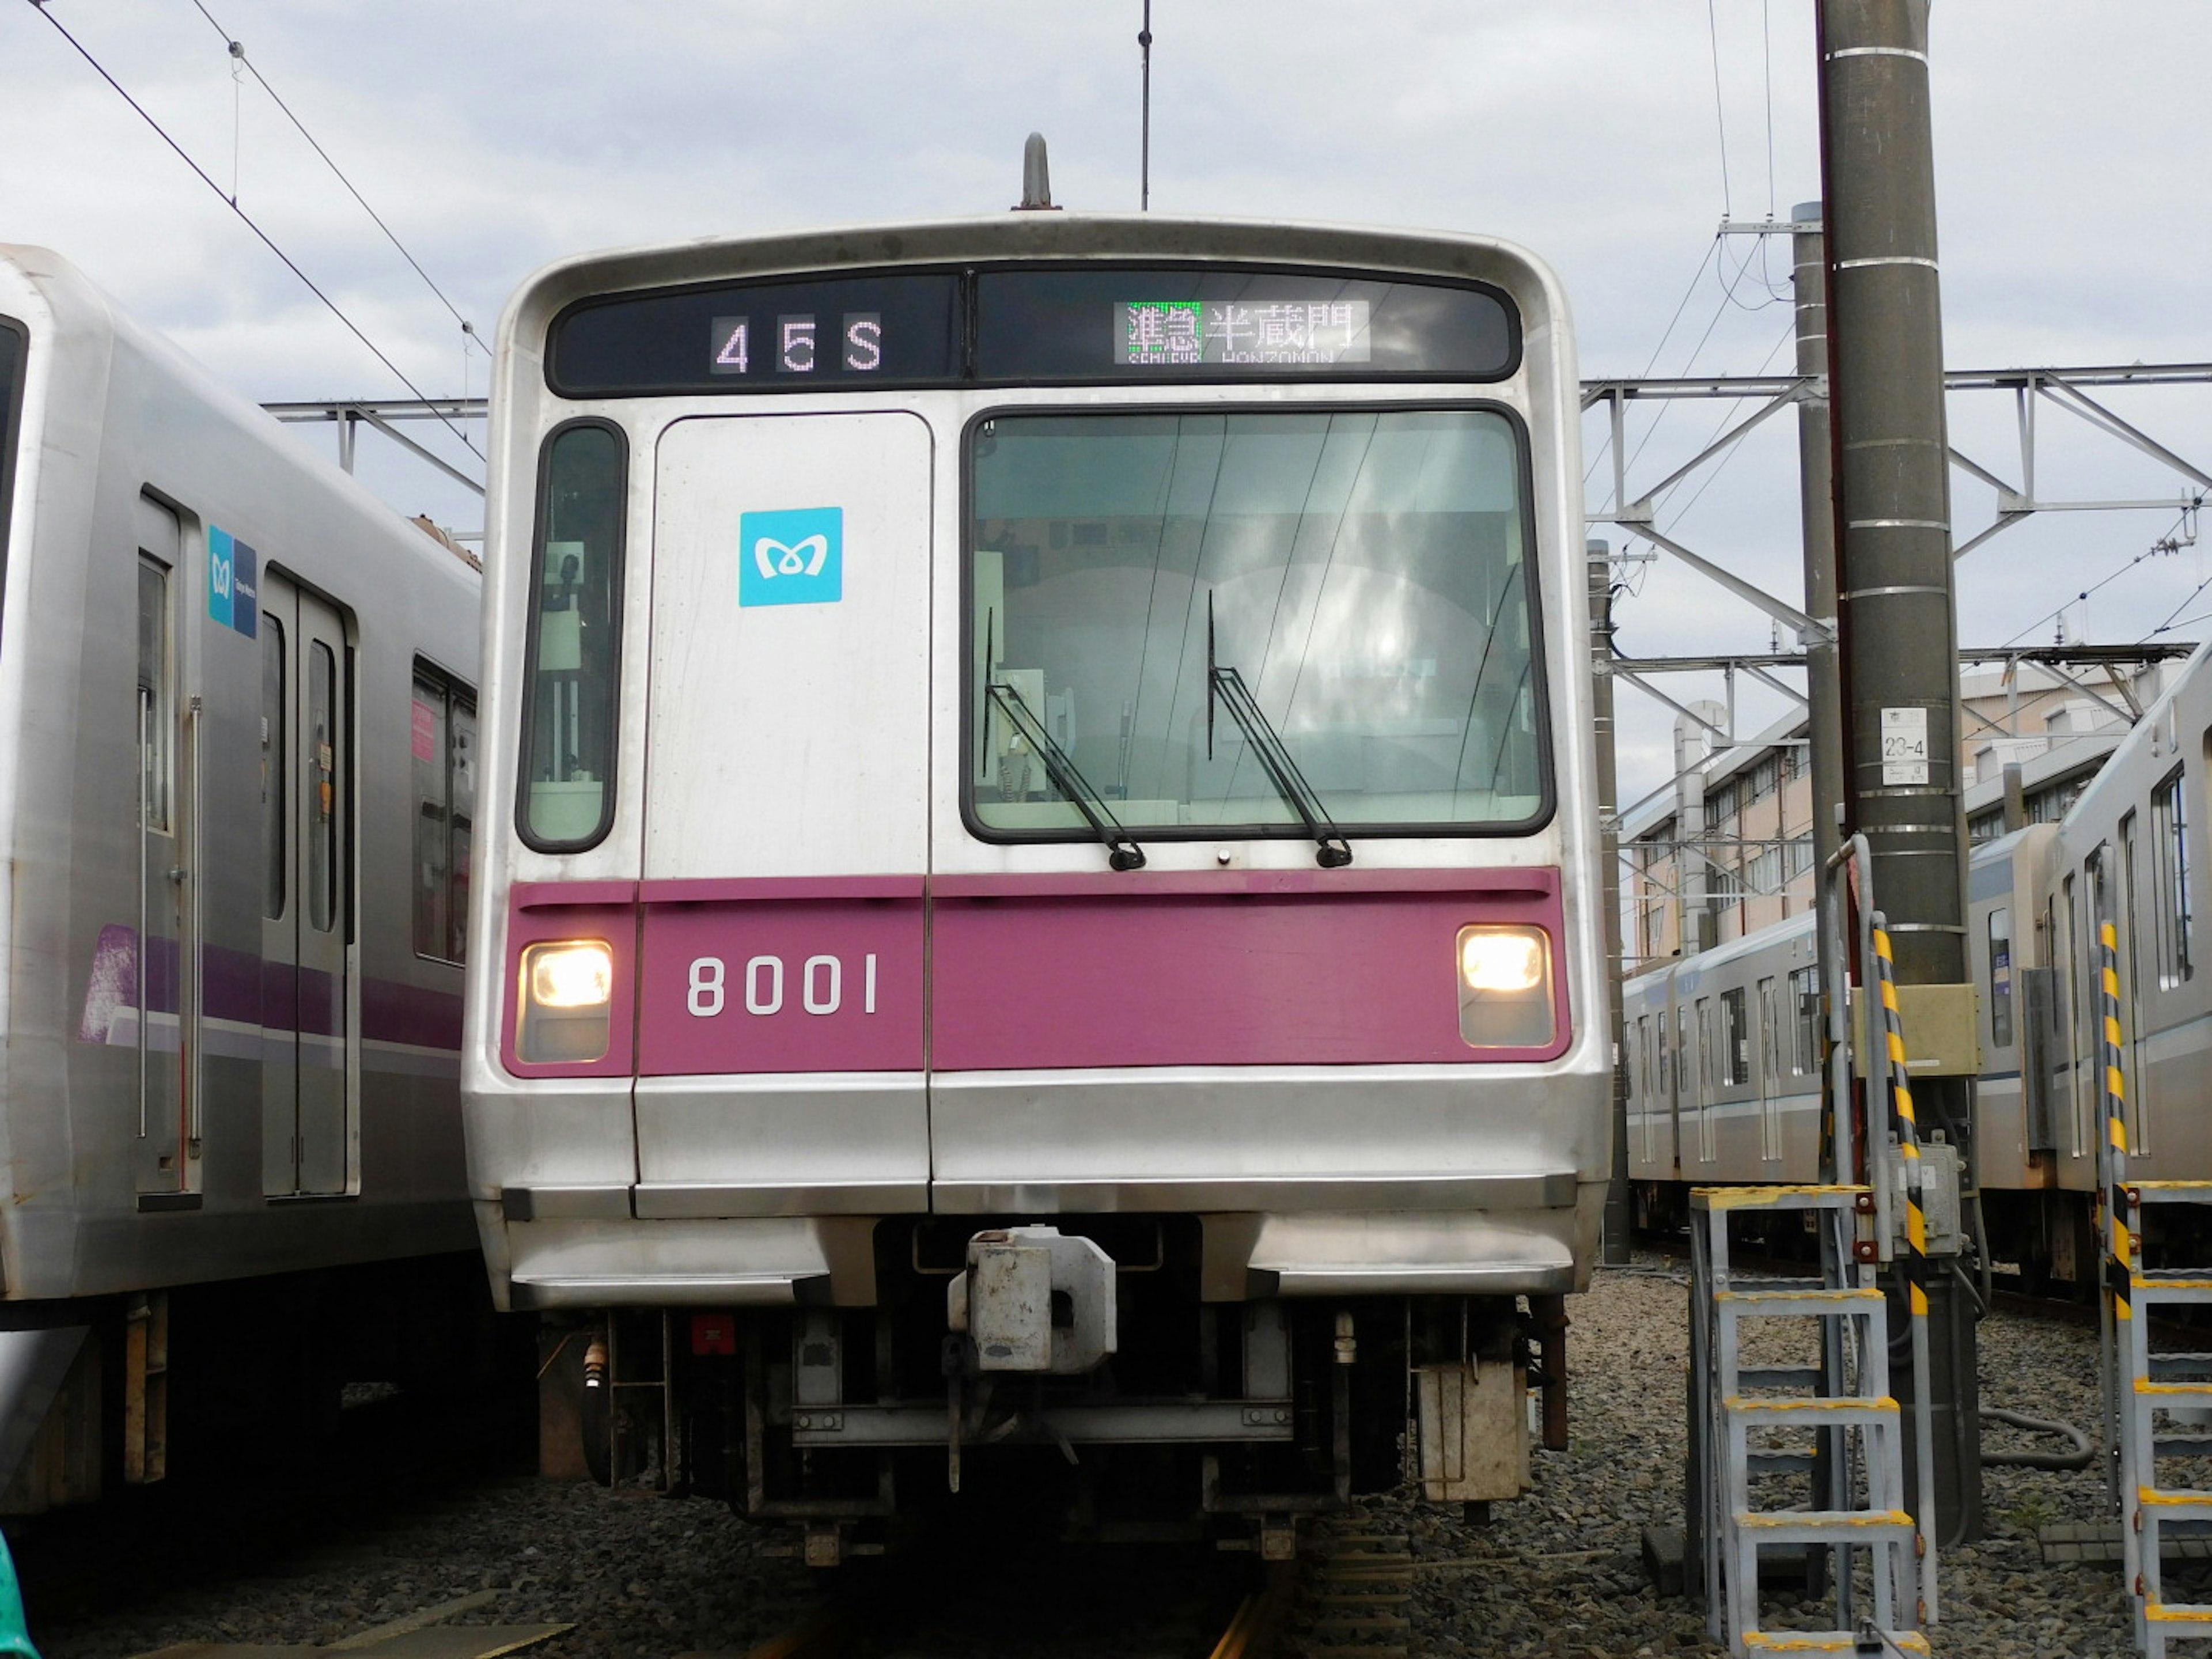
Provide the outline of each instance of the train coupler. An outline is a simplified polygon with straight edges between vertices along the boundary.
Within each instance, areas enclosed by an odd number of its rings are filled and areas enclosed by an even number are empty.
[[[1079,1375],[1092,1370],[1116,1351],[1115,1264],[1095,1242],[1042,1225],[978,1231],[969,1242],[966,1267],[947,1285],[947,1322],[950,1331],[966,1339],[963,1359],[974,1371]]]

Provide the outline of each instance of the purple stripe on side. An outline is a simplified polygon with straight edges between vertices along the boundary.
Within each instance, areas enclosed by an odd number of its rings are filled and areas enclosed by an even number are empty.
[[[346,1009],[341,977],[226,947],[209,945],[202,952],[204,1013],[209,1019],[279,1031],[338,1038],[344,1034]],[[362,983],[363,1034],[370,1039],[459,1052],[461,1037],[462,1000],[459,994],[373,978]],[[102,927],[96,947],[77,1039],[106,1043],[118,1013],[138,1008],[136,930],[118,923]],[[176,1014],[181,1007],[177,941],[156,937],[151,943],[147,988],[150,1012]]]
[[[1557,1042],[1543,1049],[1474,1051],[1459,1034],[1457,930],[1472,923],[1540,924],[1561,939],[1561,903],[1517,891],[1267,895],[1132,891],[1109,875],[1076,893],[1029,896],[938,896],[932,907],[931,1065],[933,1071],[1207,1065],[1462,1064],[1552,1059],[1565,1050],[1571,1029],[1562,976],[1557,989]]]
[[[918,874],[830,878],[684,878],[647,880],[640,884],[638,896],[647,903],[725,902],[921,899],[927,878]]]
[[[939,875],[929,880],[932,896],[951,898],[1099,896],[1275,896],[1398,893],[1460,893],[1554,898],[1559,890],[1557,869],[1556,868],[1277,870],[1091,872]]]
[[[458,994],[373,979],[362,988],[362,1033],[369,1040],[458,1051],[462,1042],[462,999]]]
[[[125,1008],[136,1008],[137,995],[136,931],[119,923],[103,926],[97,940],[78,1035],[78,1041],[105,1044],[117,1014]]]

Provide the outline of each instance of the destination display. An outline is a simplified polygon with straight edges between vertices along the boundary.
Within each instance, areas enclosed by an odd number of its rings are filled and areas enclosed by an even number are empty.
[[[1347,274],[1198,266],[1101,266],[1086,264],[793,278],[626,295],[580,303],[555,319],[546,358],[549,385],[566,397],[832,389],[864,385],[1109,383],[1127,380],[1352,378],[1486,380],[1506,378],[1519,366],[1519,319],[1502,294],[1484,285],[1398,281]]]
[[[1360,300],[1305,302],[1145,301],[1116,305],[1115,323],[1117,364],[1128,367],[1182,367],[1206,364],[1328,364],[1370,362],[1370,304]]]

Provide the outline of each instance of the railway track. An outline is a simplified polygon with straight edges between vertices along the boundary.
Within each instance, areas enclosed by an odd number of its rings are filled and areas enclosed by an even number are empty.
[[[1295,1561],[1272,1565],[1239,1596],[1221,1590],[1248,1574],[1193,1551],[1104,1563],[1094,1550],[1070,1555],[1059,1565],[1080,1584],[1034,1581],[1030,1593],[987,1600],[946,1616],[943,1565],[933,1559],[914,1572],[864,1575],[764,1642],[744,1650],[695,1650],[679,1659],[963,1659],[982,1650],[1050,1650],[1060,1659],[1096,1654],[1102,1659],[1406,1659],[1412,1650],[1413,1556],[1408,1534],[1352,1516],[1320,1523]],[[934,1584],[938,1596],[911,1592]],[[885,1595],[895,1583],[909,1593]]]

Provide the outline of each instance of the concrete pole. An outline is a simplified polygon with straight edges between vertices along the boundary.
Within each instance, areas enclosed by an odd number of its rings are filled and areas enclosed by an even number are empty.
[[[1676,895],[1678,953],[1685,958],[1710,948],[1715,941],[1714,921],[1708,896],[1704,769],[1714,747],[1709,728],[1701,720],[1718,725],[1728,718],[1726,708],[1707,698],[1686,704],[1690,713],[1678,715],[1674,724],[1674,749],[1676,796],[1675,838],[1678,848]]]
[[[1900,985],[1966,981],[1960,728],[1928,58],[1929,0],[1820,0],[1820,100],[1842,676],[1849,820],[1871,845],[1876,902],[1887,914]],[[1930,1375],[1908,1379],[1931,1401],[1936,1524],[1943,1543],[1967,1541],[1981,1534],[1978,1402],[1972,1316],[1948,1273],[1930,1283]],[[1966,1080],[1927,1078],[1913,1086],[1922,1136],[1942,1130],[1972,1167]]]
[[[1609,1265],[1626,1265],[1631,1259],[1632,1218],[1629,1199],[1628,1075],[1622,985],[1625,957],[1620,889],[1617,769],[1613,690],[1608,666],[1613,652],[1609,546],[1595,538],[1586,544],[1594,678],[1594,715],[1603,873],[1602,898],[1608,964],[1607,998],[1613,1048],[1612,1099],[1612,1171],[1602,1226],[1603,1261]]]
[[[1796,306],[1796,372],[1818,378],[1824,390],[1797,406],[1805,611],[1832,630],[1837,617],[1835,534],[1830,404],[1825,390],[1828,368],[1825,248],[1820,203],[1799,204],[1793,210],[1793,276]],[[1806,636],[1813,848],[1817,895],[1826,891],[1817,875],[1840,842],[1838,809],[1843,803],[1844,775],[1837,643],[1832,635]]]

